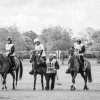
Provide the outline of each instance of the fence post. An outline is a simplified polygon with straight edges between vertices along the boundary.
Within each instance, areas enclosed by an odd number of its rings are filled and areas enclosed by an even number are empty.
[[[60,56],[61,52],[62,51],[58,50],[59,58],[59,66],[60,64]]]
[[[56,51],[57,55],[57,60],[60,66],[60,57],[61,51],[59,50]]]
[[[56,51],[57,55],[57,62],[58,60],[58,50]]]

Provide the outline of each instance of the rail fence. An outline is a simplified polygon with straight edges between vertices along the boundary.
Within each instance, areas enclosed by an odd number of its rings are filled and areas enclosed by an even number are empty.
[[[51,53],[56,54],[57,59],[60,63],[61,61],[63,65],[65,60],[66,61],[68,58],[68,51],[62,51],[59,50],[55,51],[46,51],[46,55],[48,59],[48,55]],[[100,51],[86,51],[84,55],[86,58],[97,59],[97,63],[100,63]],[[30,51],[16,51],[16,56],[20,58],[21,59],[29,59],[29,55]]]

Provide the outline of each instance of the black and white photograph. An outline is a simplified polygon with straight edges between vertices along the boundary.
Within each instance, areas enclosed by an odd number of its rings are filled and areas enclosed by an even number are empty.
[[[100,10],[100,0],[0,0],[0,100],[100,100]]]

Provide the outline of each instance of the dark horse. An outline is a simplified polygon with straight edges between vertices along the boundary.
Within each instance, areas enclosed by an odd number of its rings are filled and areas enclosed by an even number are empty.
[[[85,71],[82,71],[82,69],[79,62],[78,58],[76,57],[79,57],[74,54],[74,50],[70,50],[69,53],[70,56],[69,61],[69,65],[71,69],[71,71],[72,81],[73,85],[71,85],[71,90],[75,90],[76,89],[75,86],[75,79],[78,73],[80,73],[84,80],[85,81],[84,90],[86,89],[86,90],[90,89],[87,87],[87,80],[88,78],[88,82],[92,82],[91,69],[91,65],[89,61],[85,58],[84,57],[85,67]]]
[[[42,58],[40,58],[38,54],[37,54],[35,50],[33,50],[30,54],[30,61],[32,64],[32,66],[34,70],[34,85],[33,90],[37,89],[36,88],[35,85],[36,87],[36,82],[37,74],[41,75],[41,78],[42,90],[44,90],[43,77],[44,75],[46,79],[46,67]]]
[[[11,67],[11,60],[7,57],[1,54],[0,54],[0,73],[2,77],[2,84],[3,86],[2,86],[2,90],[7,90],[7,86],[6,86],[6,78],[8,73],[9,74],[10,73],[12,76],[13,77],[13,89],[17,89],[15,88],[17,86],[17,81],[18,81],[18,74],[19,74],[19,79],[22,79],[22,75],[23,75],[23,66],[22,66],[22,63],[20,59],[18,59],[17,57],[14,57],[15,60],[15,69],[13,71]],[[16,77],[15,77],[16,76]],[[16,82],[16,83],[15,82]],[[15,85],[16,84],[16,85]]]

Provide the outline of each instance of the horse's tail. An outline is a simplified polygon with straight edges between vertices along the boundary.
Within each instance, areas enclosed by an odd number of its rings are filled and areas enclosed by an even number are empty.
[[[91,69],[91,65],[89,61],[87,61],[88,65],[87,63],[87,74],[88,82],[92,82],[92,78]]]
[[[22,79],[23,73],[23,66],[21,60],[19,59],[20,64],[19,67],[19,72],[20,70],[19,75],[19,79]]]

